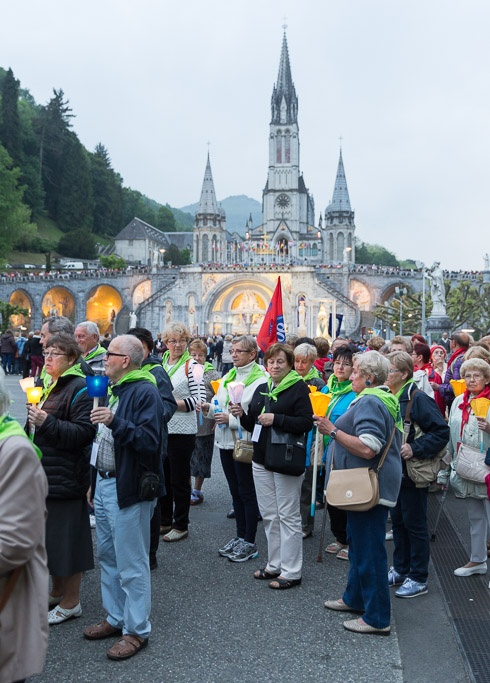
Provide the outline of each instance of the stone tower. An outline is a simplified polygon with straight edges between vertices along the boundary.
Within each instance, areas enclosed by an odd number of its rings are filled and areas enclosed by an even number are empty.
[[[195,215],[194,234],[194,263],[226,263],[226,216],[224,211],[217,203],[209,155],[208,153],[206,166],[198,210]]]
[[[332,200],[325,210],[324,222],[323,226],[325,238],[325,255],[327,263],[336,263],[340,262],[355,263],[355,233],[354,212],[351,208],[342,155],[341,149]]]
[[[298,100],[292,78],[286,34],[284,33],[277,81],[273,88],[271,103],[271,117],[269,137],[269,163],[267,180],[263,193],[263,223],[258,230],[267,236],[267,241],[278,255],[296,258],[300,256],[300,246],[304,241],[314,239],[318,243],[317,232],[314,228],[314,202],[305,185],[300,169],[300,151],[298,117]]]

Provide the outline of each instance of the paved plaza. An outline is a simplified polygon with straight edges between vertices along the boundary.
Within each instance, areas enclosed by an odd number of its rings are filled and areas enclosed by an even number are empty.
[[[189,539],[173,544],[162,543],[158,552],[159,568],[152,573],[152,633],[148,648],[127,662],[108,661],[105,652],[113,641],[89,642],[82,638],[82,628],[104,617],[101,605],[98,567],[83,578],[81,599],[83,617],[50,628],[50,644],[44,673],[29,680],[41,683],[66,683],[74,681],[137,683],[147,681],[173,683],[256,683],[267,682],[298,683],[314,681],[333,683],[363,682],[406,683],[487,681],[489,666],[479,670],[469,655],[468,638],[455,628],[461,621],[486,632],[487,646],[481,654],[489,653],[487,628],[490,603],[487,576],[453,580],[446,565],[454,566],[454,548],[449,547],[454,538],[462,555],[469,538],[461,502],[449,498],[433,550],[437,571],[431,563],[428,595],[412,600],[393,599],[392,636],[386,637],[353,634],[344,630],[341,623],[347,616],[327,611],[323,606],[324,599],[340,597],[346,581],[348,564],[322,552],[323,563],[318,562],[321,513],[313,537],[305,540],[303,585],[285,592],[269,590],[267,582],[253,580],[253,571],[265,564],[266,544],[262,526],[258,532],[259,559],[237,565],[218,555],[217,548],[236,534],[234,522],[225,518],[231,502],[218,457],[214,457],[212,479],[204,484],[205,503],[192,508]],[[25,402],[16,377],[6,379],[13,395],[12,414],[23,421],[25,416]],[[431,496],[431,513],[433,518],[440,500]],[[327,529],[324,546],[333,538]],[[453,597],[453,584],[458,594]]]

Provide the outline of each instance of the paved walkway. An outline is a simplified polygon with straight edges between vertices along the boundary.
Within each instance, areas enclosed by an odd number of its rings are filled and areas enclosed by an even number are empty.
[[[386,683],[431,683],[480,680],[471,677],[436,572],[431,572],[429,594],[413,600],[393,599],[393,629],[390,637],[356,635],[345,631],[342,626],[345,615],[328,612],[323,606],[324,599],[340,597],[346,580],[348,564],[322,552],[323,563],[318,563],[320,517],[317,521],[317,532],[304,543],[305,557],[302,585],[287,592],[271,591],[266,583],[253,580],[252,572],[264,564],[266,555],[265,537],[260,524],[258,533],[259,559],[240,564],[232,563],[216,554],[217,548],[235,534],[234,522],[225,518],[231,502],[218,458],[214,458],[212,479],[205,486],[205,503],[191,509],[190,539],[174,544],[162,543],[158,552],[159,568],[152,573],[153,601],[152,615],[153,631],[148,648],[128,662],[112,662],[106,658],[105,651],[112,641],[88,642],[82,638],[82,628],[102,617],[98,568],[86,574],[82,584],[83,617],[51,628],[47,663],[43,674],[29,680],[44,683],[67,683],[73,681],[115,681],[125,683],[164,681],[170,683],[259,683],[263,682],[300,683],[314,681],[369,683],[379,681]],[[23,421],[25,414],[24,400],[15,377],[7,378],[15,400],[11,413]],[[333,538],[327,533],[324,546]]]

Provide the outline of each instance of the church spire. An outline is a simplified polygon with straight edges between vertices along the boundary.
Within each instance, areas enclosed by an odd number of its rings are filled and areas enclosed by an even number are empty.
[[[199,214],[210,214],[215,215],[220,213],[217,202],[216,197],[213,179],[210,162],[209,152],[208,151],[207,162],[204,177],[198,211]]]
[[[334,212],[345,212],[352,213],[343,162],[342,153],[342,149],[340,149],[340,153],[337,172],[332,200],[326,210],[326,214]]]
[[[298,101],[293,81],[292,80],[286,33],[284,31],[277,83],[274,86],[271,101],[272,116],[271,121],[272,124],[288,124],[297,123]]]

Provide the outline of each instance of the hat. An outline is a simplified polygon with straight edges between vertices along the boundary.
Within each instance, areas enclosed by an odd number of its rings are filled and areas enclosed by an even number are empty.
[[[447,355],[447,351],[446,350],[443,346],[438,344],[435,344],[430,347],[431,357],[433,353],[436,349],[440,349],[445,353],[443,354]]]

